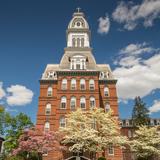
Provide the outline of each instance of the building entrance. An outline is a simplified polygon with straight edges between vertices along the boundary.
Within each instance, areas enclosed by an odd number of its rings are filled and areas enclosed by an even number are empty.
[[[64,160],[91,160],[89,158],[82,156],[73,156],[71,157],[70,157]]]

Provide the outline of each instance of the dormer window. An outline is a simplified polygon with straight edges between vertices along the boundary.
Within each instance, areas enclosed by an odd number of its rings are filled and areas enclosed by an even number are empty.
[[[76,69],[79,70],[81,69],[81,66],[78,62],[76,65]]]
[[[86,58],[85,57],[80,55],[75,55],[77,56],[73,56],[70,61],[70,69],[75,70],[82,70],[86,69]]]

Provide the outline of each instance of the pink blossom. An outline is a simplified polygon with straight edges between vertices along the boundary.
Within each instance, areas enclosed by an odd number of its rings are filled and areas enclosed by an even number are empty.
[[[60,145],[60,141],[62,140],[62,136],[56,132],[44,132],[38,129],[33,128],[29,130],[25,130],[21,136],[20,137],[18,143],[19,141],[19,144],[17,148],[12,151],[12,155],[16,155],[20,153],[26,152],[31,153],[35,152],[36,153],[41,154],[54,150],[60,150],[64,149],[64,147]]]

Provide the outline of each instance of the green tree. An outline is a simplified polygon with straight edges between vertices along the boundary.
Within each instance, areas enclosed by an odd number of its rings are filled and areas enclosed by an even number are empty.
[[[18,146],[18,140],[20,136],[23,132],[23,131],[25,128],[29,128],[33,127],[33,123],[32,123],[30,118],[27,115],[23,113],[19,113],[18,115],[14,116],[7,116],[5,120],[5,140],[4,147],[5,153],[9,154],[12,150]]]
[[[6,121],[10,116],[10,114],[6,112],[3,106],[0,106],[0,135],[3,135],[4,137],[5,133],[5,129],[7,125]]]
[[[147,125],[149,120],[149,111],[146,107],[146,104],[142,101],[140,97],[136,97],[135,100],[134,109],[133,107],[132,115],[133,125],[136,126]]]

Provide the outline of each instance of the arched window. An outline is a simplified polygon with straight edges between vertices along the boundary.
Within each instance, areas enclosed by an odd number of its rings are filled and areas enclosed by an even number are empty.
[[[76,88],[76,79],[71,79],[71,90],[75,90]]]
[[[81,97],[80,100],[80,105],[81,109],[85,109],[86,107],[86,101],[85,97]]]
[[[64,116],[62,117],[60,117],[59,124],[60,127],[66,127],[66,120]]]
[[[93,109],[96,105],[95,98],[94,97],[90,97],[90,108]]]
[[[65,96],[64,96],[62,97],[61,98],[61,103],[60,108],[62,109],[66,109],[67,104],[67,100]]]
[[[71,110],[75,110],[76,106],[76,97],[71,97],[70,106]]]
[[[76,39],[74,37],[72,40],[72,47],[75,47],[76,45]]]
[[[108,87],[105,87],[104,90],[104,96],[107,97],[109,96],[109,91]]]
[[[44,129],[44,131],[49,131],[50,129],[50,123],[49,122],[45,122]]]
[[[84,47],[84,38],[81,38],[81,47]]]
[[[45,111],[46,115],[50,115],[51,113],[51,104],[49,102],[46,106],[46,107]]]
[[[93,79],[90,79],[89,82],[89,88],[90,90],[94,90],[95,88],[95,84]]]
[[[47,91],[47,95],[48,97],[52,96],[52,94],[53,90],[51,86],[49,87],[48,87]]]
[[[110,109],[110,105],[111,104],[107,103],[105,105],[105,110],[107,113]]]
[[[128,130],[128,137],[131,138],[132,137],[132,133],[131,130]]]
[[[114,155],[114,149],[113,144],[110,144],[108,148],[108,155]]]
[[[80,79],[80,88],[81,90],[85,90],[86,88],[86,86],[85,79]]]
[[[80,47],[80,40],[81,39],[77,38],[77,47]]]
[[[61,86],[62,90],[67,90],[67,79],[63,79],[62,81],[62,85]]]

